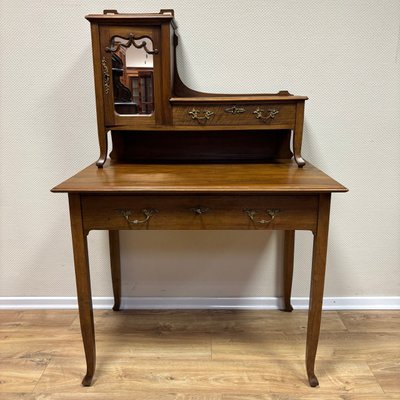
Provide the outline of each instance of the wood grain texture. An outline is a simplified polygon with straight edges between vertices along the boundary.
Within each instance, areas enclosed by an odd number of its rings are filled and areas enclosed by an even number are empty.
[[[69,194],[69,199],[72,239],[76,281],[78,302],[81,330],[87,365],[87,371],[82,383],[85,386],[90,386],[93,377],[96,365],[95,333],[94,328],[92,300],[90,277],[88,254],[87,237],[84,232],[83,225],[81,199],[79,195],[73,194]]]
[[[348,330],[354,332],[389,332],[398,333],[400,329],[400,325],[399,314],[396,312],[386,312],[381,315],[378,313],[356,313],[349,311],[342,311],[342,318],[343,322]]]
[[[236,101],[240,103],[241,102],[283,102],[304,101],[308,99],[308,96],[282,95],[280,93],[274,94],[215,94],[209,93],[201,96],[197,96],[171,97],[170,102],[178,104],[193,103],[207,103],[212,102],[216,103],[223,102],[230,102],[232,103]]]
[[[368,394],[358,393],[354,394],[350,393],[336,395],[332,394],[297,394],[265,393],[261,394],[249,393],[228,394],[224,393],[204,394],[197,394],[175,391],[171,391],[167,393],[156,393],[149,391],[135,390],[131,390],[126,392],[118,392],[116,391],[112,393],[112,398],[119,400],[130,400],[134,399],[147,400],[325,400],[399,400],[398,394],[380,394],[376,393]],[[109,393],[76,393],[35,393],[31,394],[21,393],[7,393],[7,400],[78,400],[82,399],[89,400],[105,400],[111,398]]]
[[[369,367],[373,373],[379,383],[383,389],[385,393],[389,393],[398,394],[400,399],[400,354],[398,350],[396,355],[398,355],[396,360],[392,360],[372,361],[368,362]],[[398,345],[394,347],[398,349]]]
[[[96,358],[87,244],[86,236],[91,229],[102,229],[114,231],[121,229],[278,229],[288,230],[303,229],[313,230],[315,236],[306,355],[307,373],[312,387],[319,385],[314,373],[314,367],[320,326],[328,226],[330,197],[332,191],[346,191],[345,188],[312,166],[300,170],[287,160],[275,164],[259,165],[253,171],[256,177],[248,176],[249,169],[255,165],[226,164],[222,165],[156,165],[114,164],[100,170],[89,167],[54,189],[54,191],[68,191],[69,197],[72,234],[81,328],[87,364],[87,373],[82,383],[87,387],[92,383]],[[116,309],[119,309],[119,285],[118,268],[113,268],[114,286],[117,286]],[[117,248],[115,240],[111,240],[111,253]],[[148,168],[145,174],[138,174],[137,169]],[[211,179],[217,169],[219,173],[217,181]],[[307,186],[305,178],[311,179],[314,186]],[[72,187],[64,188],[72,182]],[[111,258],[115,261],[115,256],[111,254]],[[80,183],[85,186],[75,186]],[[212,195],[223,192],[218,196]]]
[[[321,387],[316,390],[305,386],[304,346],[307,312],[282,313],[275,311],[185,310],[181,311],[134,311],[115,313],[111,311],[95,311],[95,319],[97,327],[99,354],[97,378],[91,388],[79,386],[79,381],[85,366],[82,354],[77,311],[0,311],[0,333],[5,332],[0,341],[1,363],[0,398],[10,400],[51,400],[108,399],[127,400],[132,398],[149,399],[211,399],[336,400],[364,400],[399,399],[400,389],[398,384],[400,331],[395,332],[390,323],[400,316],[400,311],[370,311],[325,312],[322,321],[318,368]],[[350,317],[360,325],[353,324],[350,332],[345,323]],[[363,320],[369,320],[369,330],[362,332]],[[39,347],[45,351],[45,356],[38,353]]]
[[[122,310],[118,313],[111,313],[107,311],[96,311],[96,331],[110,334],[119,332],[126,334],[134,332],[157,332],[161,334],[165,332],[185,332],[189,334],[206,333],[218,334],[232,332],[236,334],[247,332],[260,332],[267,335],[274,332],[284,332],[292,334],[306,333],[308,315],[304,312],[285,313],[279,312],[263,312],[252,310],[193,310],[177,312],[173,310]],[[322,332],[343,332],[347,330],[336,312],[325,312],[321,327]],[[77,319],[73,324],[75,330],[79,333],[79,320]]]
[[[273,102],[269,103],[257,103],[247,104],[235,102],[230,104],[216,104],[199,103],[201,104],[192,103],[186,106],[180,106],[178,105],[173,107],[173,121],[174,125],[188,126],[237,125],[260,125],[265,127],[278,125],[285,129],[294,129],[294,125],[296,117],[296,104],[281,104]],[[258,109],[264,110],[262,114],[265,117],[269,115],[268,111],[270,108],[279,112],[273,117],[266,120],[261,119],[257,119],[254,111]],[[224,110],[232,106],[232,104],[246,111],[242,113],[236,114],[228,113]],[[208,119],[193,119],[191,113],[194,109],[198,111],[198,117],[203,118],[207,110],[213,113]]]
[[[100,170],[93,164],[51,190],[54,192],[123,193],[205,193],[279,193],[305,193],[346,192],[346,188],[309,163],[304,167],[299,169],[294,161],[285,160],[271,164],[206,164],[202,165],[194,164],[112,164],[108,163]]]
[[[163,393],[182,392],[209,394],[222,393],[226,395],[244,392],[256,394],[265,393],[297,393],[306,394],[313,390],[304,384],[304,379],[299,379],[300,374],[305,374],[304,362],[300,361],[285,361],[281,360],[265,361],[214,361],[158,360],[138,359],[137,363],[134,358],[127,358],[123,361],[102,359],[101,374],[95,379],[93,387],[89,392],[124,392],[134,389]],[[333,390],[339,388],[346,392],[383,394],[383,390],[379,385],[365,362],[359,361],[349,363],[341,361],[333,369],[330,362],[326,362],[321,366],[327,379],[318,391],[319,394],[328,394]],[[66,365],[64,360],[57,359],[50,362],[44,375],[35,388],[36,392],[47,392],[51,391],[62,392],[75,391],[80,393],[80,388],[72,383],[78,378],[77,373],[82,367],[82,363],[76,360],[72,360]]]
[[[176,50],[178,43],[178,37],[175,31],[176,27],[173,17],[174,12],[141,14],[120,14],[113,11],[103,15],[87,15],[86,19],[90,21],[92,29],[92,41],[96,94],[96,104],[98,119],[98,131],[100,154],[97,166],[103,167],[107,154],[107,131],[112,130],[127,130],[133,132],[139,130],[156,131],[160,129],[178,130],[187,127],[198,131],[206,127],[204,123],[198,124],[198,120],[193,120],[187,113],[195,107],[208,107],[214,114],[210,125],[222,130],[243,128],[248,129],[270,129],[293,130],[295,137],[296,155],[295,160],[302,166],[303,159],[299,156],[304,115],[298,112],[298,104],[303,104],[307,96],[294,96],[285,90],[272,94],[224,94],[199,92],[188,87],[182,82],[177,69]],[[115,112],[113,75],[104,74],[104,69],[112,70],[111,54],[105,50],[114,36],[127,37],[134,30],[136,35],[150,37],[157,52],[153,56],[153,84],[154,112],[149,115],[121,115]],[[246,113],[238,115],[227,114],[224,109],[233,105],[246,106]],[[273,118],[269,118],[269,108],[279,112]],[[104,79],[110,80],[109,89],[104,90]],[[257,119],[254,113],[255,109],[264,109]]]
[[[96,109],[97,119],[98,137],[100,154],[96,164],[99,168],[103,166],[107,158],[108,143],[107,132],[108,131],[105,127],[104,102],[104,91],[103,80],[104,82],[101,60],[98,59],[98,54],[101,54],[100,41],[100,32],[97,24],[93,23],[91,26],[92,46],[92,51],[94,74],[96,97]]]
[[[169,21],[173,20],[173,15],[169,14],[159,13],[117,13],[115,14],[90,14],[85,16],[86,19],[92,22],[105,23],[116,23],[116,21],[122,21],[127,24],[136,24],[141,25],[146,24],[155,25],[159,24],[161,20]]]
[[[262,229],[272,230],[281,229],[315,230],[318,212],[318,196],[309,195],[299,196],[270,196],[226,196],[222,195],[218,196],[201,195],[195,196],[162,196],[152,195],[143,196],[89,195],[82,198],[82,207],[85,230],[100,229],[127,230],[131,229],[148,230],[182,229],[195,230],[216,230],[233,229],[237,230]],[[132,220],[145,221],[144,210],[158,210],[144,223],[132,223]],[[130,210],[129,222],[121,214],[121,210]],[[244,210],[254,210],[255,214],[252,220]],[[267,211],[278,209],[278,214],[272,218]],[[200,215],[195,212],[199,209],[204,209]]]
[[[319,210],[317,228],[314,236],[312,266],[310,293],[310,300],[308,318],[308,323],[306,349],[306,359],[307,373],[311,387],[318,386],[319,383],[314,371],[314,366],[319,338],[323,297],[326,266],[326,258],[327,252],[330,208],[331,194],[322,194],[319,199],[320,203]]]
[[[4,393],[13,392],[32,392],[47,366],[50,360],[51,359],[44,359],[38,360],[34,358],[26,357],[21,358],[2,358],[0,361],[0,369],[1,373],[0,380],[0,398],[7,398]]]
[[[189,130],[171,131],[167,130],[161,131],[141,131],[129,132],[121,130],[112,130],[113,149],[110,156],[113,161],[124,163],[175,163],[223,163],[247,162],[259,163],[272,162],[278,159],[291,159],[293,155],[290,149],[291,130],[266,130],[260,125],[261,130],[254,129],[244,131],[242,126],[235,126],[223,131],[209,130],[207,126],[194,126]]]

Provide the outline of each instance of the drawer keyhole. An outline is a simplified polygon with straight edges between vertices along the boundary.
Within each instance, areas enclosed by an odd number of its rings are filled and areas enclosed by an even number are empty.
[[[199,207],[194,207],[190,209],[191,211],[197,215],[201,215],[207,213],[210,209],[206,207],[205,207],[197,206]]]

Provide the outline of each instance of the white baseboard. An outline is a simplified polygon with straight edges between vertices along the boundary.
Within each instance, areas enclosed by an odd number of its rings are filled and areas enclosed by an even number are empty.
[[[257,309],[272,310],[279,309],[282,301],[281,298],[275,297],[123,297],[121,307],[123,309],[250,309]],[[394,297],[324,297],[323,310],[400,310],[400,296]],[[0,310],[31,309],[77,309],[77,302],[76,297],[0,297]],[[113,304],[113,299],[110,297],[93,297],[93,307],[96,309],[111,309]],[[294,308],[299,310],[308,309],[308,298],[304,297],[292,297],[292,304]]]

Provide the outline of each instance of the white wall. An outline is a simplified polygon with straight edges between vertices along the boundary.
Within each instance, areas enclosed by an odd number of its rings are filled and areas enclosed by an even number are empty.
[[[0,207],[0,296],[73,296],[75,291],[66,194],[50,194],[51,188],[98,158],[98,154],[89,23],[84,18],[85,14],[101,12],[103,8],[116,8],[121,12],[156,12],[161,8],[175,8],[180,35],[179,64],[181,75],[188,85],[198,90],[237,93],[272,92],[284,89],[310,98],[306,105],[304,156],[350,189],[350,193],[333,195],[326,296],[400,296],[400,220],[400,160],[399,32],[400,2],[396,0],[340,0],[220,1],[184,2],[175,0],[163,1],[69,1],[15,0],[1,2],[0,25],[1,38],[0,57],[1,200]],[[122,233],[123,290],[125,296],[276,296],[280,256],[276,249],[283,250],[281,233],[257,232],[147,232]],[[111,296],[107,238],[104,232],[91,232],[89,238],[94,296]],[[311,261],[311,233],[298,233],[294,296],[307,296]]]

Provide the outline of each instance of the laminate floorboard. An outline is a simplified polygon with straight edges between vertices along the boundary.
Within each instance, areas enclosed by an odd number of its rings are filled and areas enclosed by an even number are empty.
[[[98,358],[95,379],[92,387],[81,387],[80,382],[85,370],[85,364],[77,311],[45,310],[30,311],[0,311],[0,400],[11,400],[94,400],[107,399],[126,400],[130,399],[225,400],[337,400],[361,400],[400,399],[400,311],[335,311],[323,312],[320,341],[316,366],[320,387],[311,389],[307,384],[304,359],[307,318],[307,312],[284,313],[277,311],[196,310],[190,311],[95,311],[96,334]]]

